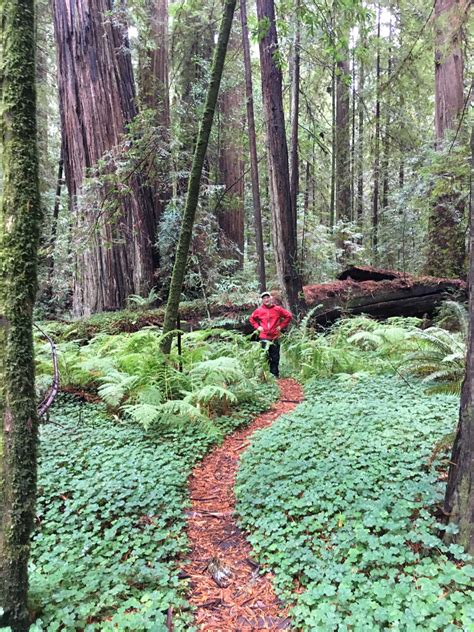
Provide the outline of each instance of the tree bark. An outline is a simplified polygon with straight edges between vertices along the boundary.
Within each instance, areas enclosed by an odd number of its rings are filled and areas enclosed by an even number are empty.
[[[149,109],[154,112],[154,123],[158,127],[163,148],[162,155],[170,154],[170,124],[169,74],[168,0],[145,0],[144,6],[145,22],[146,26],[141,38],[142,42],[139,51],[139,85],[140,107]],[[152,186],[155,227],[159,225],[165,206],[171,196],[171,184],[169,180],[170,158],[162,157],[159,163],[159,171]],[[157,159],[154,151],[151,160]]]
[[[290,109],[291,113],[290,128],[290,158],[289,162],[290,178],[290,186],[291,204],[293,220],[293,228],[297,245],[297,204],[299,189],[299,153],[298,142],[299,108],[300,76],[300,41],[301,37],[300,20],[300,0],[296,0],[294,11],[294,24],[293,49],[291,69],[291,105]]]
[[[362,225],[364,210],[364,99],[365,77],[365,65],[362,58],[359,63],[358,107],[358,122],[357,155],[357,194],[356,211],[358,224]],[[365,47],[365,38],[363,35],[362,43]]]
[[[148,292],[153,283],[154,268],[157,261],[153,246],[156,228],[151,189],[146,187],[139,172],[135,171],[124,184],[129,190],[116,201],[109,185],[101,187],[92,209],[92,203],[78,204],[88,172],[108,152],[113,152],[122,139],[127,126],[137,114],[132,69],[125,31],[106,15],[113,9],[112,0],[79,0],[73,4],[60,0],[52,0],[56,42],[61,121],[63,134],[65,175],[78,230],[89,237],[83,248],[78,248],[74,284],[73,308],[76,315],[121,308],[129,293],[143,294]]]
[[[219,172],[225,193],[222,197],[218,210],[218,222],[222,233],[224,245],[222,252],[237,260],[236,269],[242,269],[244,258],[244,179],[242,114],[243,102],[243,85],[240,77],[232,79],[232,84],[227,90],[223,91],[220,98],[221,144],[219,155]],[[228,49],[232,52],[236,52],[240,46],[236,35],[231,34]]]
[[[329,225],[331,228],[334,226],[336,217],[336,157],[337,153],[336,146],[336,63],[332,63],[331,82],[331,120],[332,124],[331,128],[332,138],[331,147],[332,145],[331,158],[331,175],[330,202]]]
[[[337,61],[336,82],[336,216],[338,221],[350,221],[351,215],[351,187],[350,164],[351,149],[350,144],[350,72],[348,56],[350,54],[346,45],[341,52],[345,58]]]
[[[30,620],[27,602],[30,539],[35,513],[37,470],[37,428],[36,397],[34,385],[34,358],[32,328],[32,314],[37,286],[36,262],[41,217],[38,176],[35,75],[35,20],[33,0],[3,0],[1,11],[1,65],[2,161],[3,185],[0,224],[2,274],[0,279],[0,410],[2,421],[0,493],[0,603],[4,611],[0,619],[0,626],[10,626],[14,632],[29,630]]]
[[[469,299],[469,323],[468,346],[466,362],[466,373],[462,388],[459,421],[451,458],[444,506],[445,512],[449,515],[449,524],[456,524],[459,530],[457,534],[447,536],[448,540],[458,542],[469,554],[474,555],[474,330],[474,189],[473,185],[474,165],[474,128],[471,132],[471,171],[470,194],[470,240]]]
[[[461,30],[464,18],[460,0],[435,0],[435,131],[437,148],[441,150],[450,130],[454,130],[457,125],[464,106],[463,97],[463,59],[461,47]],[[465,210],[464,203],[457,190],[459,186],[453,186],[451,190],[439,195],[433,204],[429,219],[429,244],[426,273],[441,276],[463,276],[465,272],[465,241],[462,228]],[[454,185],[457,179],[454,175],[450,177]]]
[[[299,306],[302,299],[302,284],[297,265],[296,237],[291,202],[287,144],[286,139],[282,95],[282,74],[277,61],[278,47],[274,5],[273,0],[257,0],[257,14],[259,22],[265,28],[259,40],[263,100],[269,163],[271,178],[273,234],[278,278],[284,303],[296,316],[300,310]]]
[[[373,259],[376,263],[378,254],[378,235],[379,213],[379,199],[380,177],[380,77],[381,73],[380,60],[380,44],[381,22],[381,12],[380,5],[378,5],[377,12],[377,43],[376,66],[376,95],[375,118],[375,133],[374,156],[373,179],[372,217],[372,243]]]
[[[263,238],[261,206],[258,165],[257,148],[253,99],[253,89],[252,74],[246,10],[246,0],[240,0],[240,8],[242,28],[242,40],[245,72],[246,90],[247,119],[249,143],[252,187],[253,212],[256,241],[257,265],[260,292],[266,291],[265,260]]]
[[[184,212],[166,308],[163,330],[165,336],[162,343],[163,352],[169,354],[171,349],[172,337],[170,333],[176,328],[180,299],[192,235],[195,215],[198,201],[201,177],[216,106],[230,32],[235,8],[236,0],[225,0],[217,44],[212,63],[211,78],[207,93],[205,108],[200,126],[196,145]]]

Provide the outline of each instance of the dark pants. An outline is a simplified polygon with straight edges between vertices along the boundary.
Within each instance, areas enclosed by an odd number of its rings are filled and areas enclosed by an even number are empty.
[[[269,340],[261,340],[261,344],[263,348],[267,350],[270,371],[275,377],[279,377],[279,371],[280,349],[280,344],[278,340],[271,341]]]

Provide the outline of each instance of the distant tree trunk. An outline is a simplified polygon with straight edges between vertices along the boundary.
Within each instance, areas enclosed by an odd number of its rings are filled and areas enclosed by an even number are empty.
[[[178,174],[176,185],[176,195],[185,196],[189,183],[189,178],[198,130],[198,118],[195,111],[200,111],[203,106],[203,98],[196,88],[207,82],[207,70],[214,46],[215,34],[215,23],[214,7],[217,3],[202,0],[198,5],[191,3],[182,3],[182,10],[175,16],[170,59],[173,65],[173,71],[176,76],[174,82],[174,107],[178,130],[176,140],[179,148],[175,152],[175,170]]]
[[[351,85],[351,132],[350,149],[351,147],[350,156],[350,179],[351,201],[351,209],[350,213],[351,221],[355,221],[355,191],[356,155],[356,70],[355,45],[352,50],[352,62]]]
[[[345,58],[337,62],[336,81],[336,216],[338,221],[346,221],[350,220],[351,199],[350,158],[351,154],[350,139],[350,72],[348,56],[349,54],[348,47],[344,47],[340,54],[344,54]]]
[[[390,136],[391,118],[391,100],[389,94],[386,99],[386,105],[385,126],[383,144],[383,154],[381,167],[382,183],[382,209],[384,210],[388,207],[389,185],[390,148],[391,140]],[[389,46],[387,72],[387,80],[389,83],[392,73],[392,43],[393,27],[391,18],[390,17],[389,28]]]
[[[79,231],[91,234],[84,248],[79,248],[76,258],[73,305],[75,315],[121,308],[130,293],[145,294],[153,284],[154,267],[157,262],[153,245],[156,227],[151,190],[144,185],[142,176],[137,172],[124,183],[130,190],[109,211],[112,192],[105,185],[99,194],[96,210],[77,204],[88,169],[93,168],[106,153],[113,150],[121,140],[127,125],[136,114],[133,74],[124,27],[120,28],[107,14],[113,9],[113,0],[78,0],[73,4],[60,0],[52,0],[53,7],[57,55],[60,107],[64,146],[64,161],[66,180]]]
[[[170,353],[172,340],[170,333],[176,328],[180,300],[194,224],[194,220],[198,201],[201,178],[210,134],[212,127],[229,38],[235,8],[236,0],[225,0],[217,44],[214,53],[211,72],[211,78],[207,93],[205,107],[199,131],[193,159],[193,163],[177,249],[164,320],[163,333],[168,335],[163,339],[162,347],[163,353]]]
[[[271,177],[273,233],[278,277],[284,302],[293,313],[298,314],[302,296],[302,284],[297,265],[296,237],[291,202],[287,144],[286,139],[282,95],[282,74],[277,60],[278,46],[274,6],[273,0],[257,0],[257,15],[260,23],[265,25],[264,32],[259,41],[264,112],[266,126],[268,154]]]
[[[379,202],[380,172],[380,77],[381,73],[380,60],[380,43],[381,21],[381,12],[380,5],[378,5],[377,12],[377,43],[376,66],[376,97],[375,120],[374,168],[373,169],[373,189],[372,212],[372,247],[374,264],[377,261],[378,247]]]
[[[290,159],[289,163],[291,204],[293,216],[293,229],[297,241],[297,204],[299,189],[299,153],[298,142],[299,108],[300,76],[300,40],[301,34],[299,9],[300,11],[300,0],[296,0],[294,10],[294,22],[293,26],[294,30],[292,62],[291,67],[291,112],[290,129],[291,133],[290,138]]]
[[[52,295],[52,286],[54,275],[54,267],[55,259],[54,255],[57,233],[57,227],[59,214],[61,203],[61,195],[63,183],[63,168],[64,162],[61,154],[61,156],[58,165],[56,189],[54,203],[52,218],[50,239],[49,242],[49,248],[48,263],[47,267],[48,271],[48,293],[51,298]]]
[[[256,137],[254,113],[253,100],[253,92],[252,75],[246,9],[246,0],[240,0],[240,8],[242,28],[242,37],[246,87],[247,118],[249,142],[252,185],[252,191],[254,222],[256,241],[257,263],[260,293],[266,290],[265,263],[262,224],[259,181]]]
[[[168,0],[145,0],[144,9],[147,28],[142,35],[142,43],[139,50],[139,88],[140,104],[142,108],[154,110],[154,122],[160,130],[162,153],[170,152],[170,123],[169,78],[168,8]],[[155,225],[158,226],[166,203],[171,198],[171,184],[168,178],[170,169],[169,159],[161,158],[160,163],[159,174],[152,187]],[[153,151],[152,160],[156,158]]]
[[[30,622],[27,600],[30,539],[35,513],[37,470],[37,423],[32,326],[32,315],[37,287],[36,265],[41,216],[39,190],[37,147],[35,69],[35,20],[33,0],[4,0],[0,12],[2,24],[1,35],[1,115],[3,188],[0,215],[0,244],[2,272],[0,279],[0,412],[2,420],[0,491],[0,603],[3,611],[0,615],[0,626],[10,626],[14,632],[29,630]]]
[[[332,66],[331,83],[331,108],[332,106],[331,114],[332,128],[331,157],[331,182],[330,213],[329,224],[331,228],[334,226],[336,214],[336,153],[337,155],[336,146],[336,65],[334,62]]]
[[[462,388],[459,422],[451,458],[444,507],[449,517],[449,522],[458,525],[458,534],[446,536],[448,540],[458,542],[469,554],[474,555],[474,185],[472,180],[474,172],[474,128],[471,132],[471,176],[470,199],[470,258],[469,281],[469,328],[468,345],[465,377]]]
[[[242,112],[243,106],[243,86],[241,76],[233,77],[231,86],[220,95],[221,144],[219,154],[219,165],[220,181],[224,186],[225,193],[218,209],[218,222],[224,238],[225,242],[222,252],[237,260],[236,269],[242,269],[244,258],[244,178]],[[229,51],[237,51],[239,47],[237,36],[231,33],[229,44]]]
[[[435,22],[436,30],[435,53],[435,128],[437,147],[441,150],[448,131],[455,129],[464,106],[463,97],[463,59],[461,47],[461,29],[463,22],[461,0],[435,0]],[[462,222],[465,210],[464,205],[454,185],[453,190],[438,196],[433,205],[429,220],[429,249],[425,272],[437,276],[465,276],[465,243],[462,227]],[[452,182],[457,181],[453,175]]]
[[[364,99],[365,77],[365,67],[362,59],[359,64],[358,106],[358,129],[357,152],[357,201],[356,208],[357,220],[360,226],[362,224],[364,209]],[[362,39],[362,45],[365,45],[365,39]]]

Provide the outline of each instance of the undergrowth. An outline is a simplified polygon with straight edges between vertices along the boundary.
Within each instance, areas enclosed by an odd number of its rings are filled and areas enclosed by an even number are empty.
[[[53,411],[51,423],[42,426],[36,528],[32,543],[30,580],[32,603],[37,619],[31,630],[92,630],[166,631],[167,608],[173,607],[173,624],[176,631],[192,630],[190,610],[184,598],[184,587],[178,576],[177,561],[186,551],[184,510],[187,505],[187,479],[192,468],[218,438],[247,422],[276,399],[276,388],[272,383],[260,386],[252,402],[243,403],[233,415],[214,418],[215,434],[209,433],[204,425],[193,423],[172,427],[156,426],[144,431],[139,425],[121,422],[107,414],[104,405],[86,405],[69,396],[62,396]]]
[[[474,605],[471,590],[474,570],[460,546],[444,544],[441,538],[446,526],[437,520],[436,510],[444,494],[446,463],[440,463],[439,454],[433,463],[434,445],[455,427],[458,411],[458,399],[448,395],[425,396],[421,383],[409,384],[396,378],[371,375],[366,377],[319,379],[308,382],[306,390],[307,400],[292,413],[258,434],[243,457],[237,479],[236,492],[241,526],[251,534],[249,539],[260,561],[274,571],[276,591],[285,601],[293,605],[291,615],[295,629],[319,631],[372,630],[434,631],[469,630],[474,620]]]

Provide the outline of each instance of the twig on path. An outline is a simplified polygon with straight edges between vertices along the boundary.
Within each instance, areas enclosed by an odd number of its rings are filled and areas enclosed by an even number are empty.
[[[173,632],[174,631],[173,620],[172,622],[173,614],[173,608],[171,605],[168,609],[167,614],[167,627],[169,632]]]

